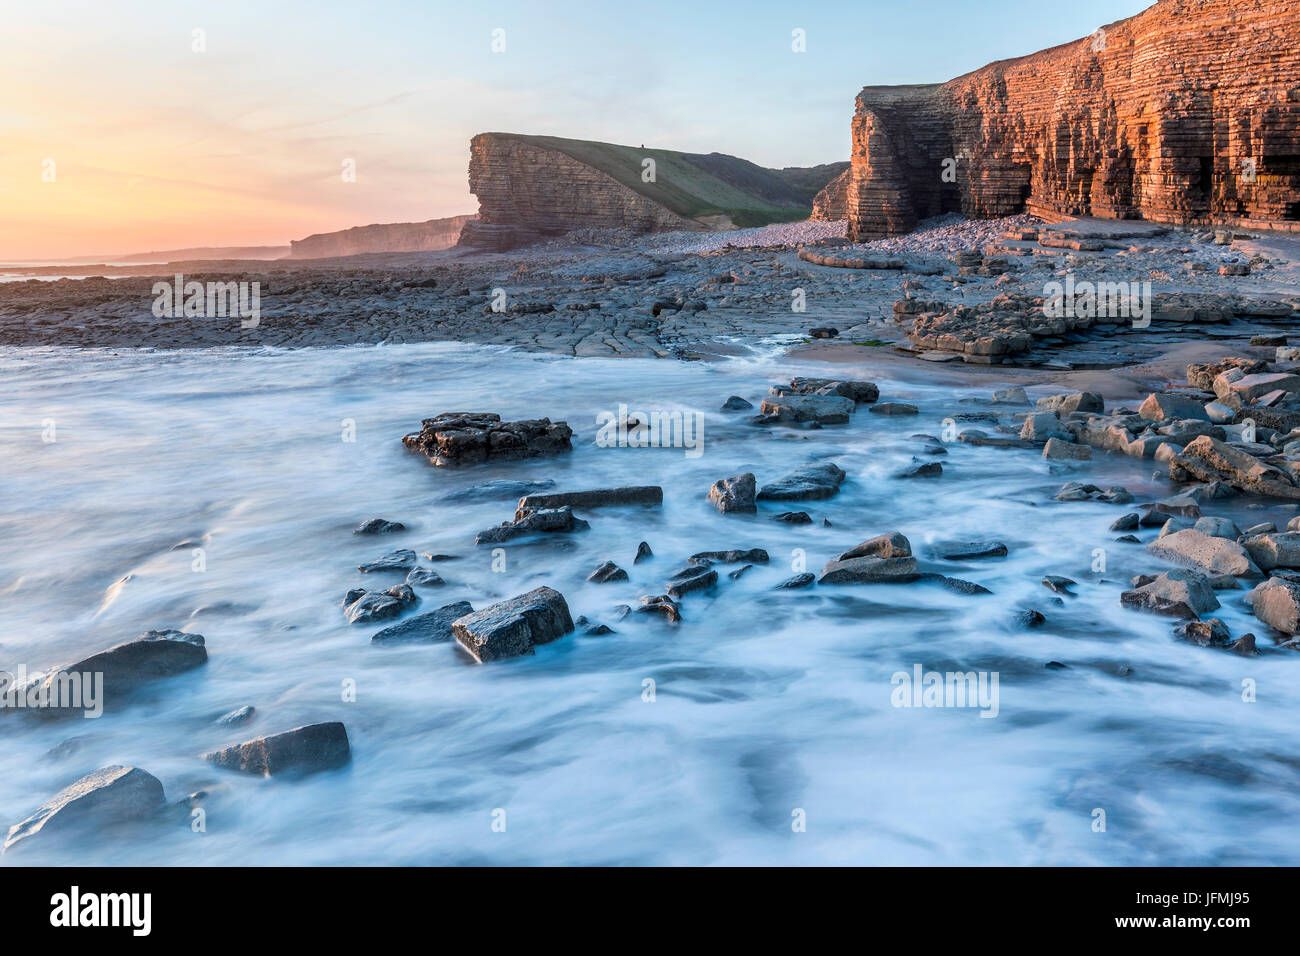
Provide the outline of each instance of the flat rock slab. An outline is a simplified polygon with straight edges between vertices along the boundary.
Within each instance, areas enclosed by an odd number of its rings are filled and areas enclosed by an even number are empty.
[[[893,583],[905,583],[918,580],[920,576],[915,559],[911,557],[886,557],[865,556],[833,561],[826,565],[818,580],[818,584]]]
[[[468,601],[459,601],[419,615],[375,633],[371,638],[371,643],[381,644],[446,642],[454,639],[452,624],[461,617],[474,612]]]
[[[629,486],[623,487],[525,496],[518,501],[516,518],[529,511],[549,510],[567,507],[581,509],[629,505],[657,506],[662,504],[663,492],[661,486]]]
[[[482,483],[443,496],[442,501],[469,502],[518,499],[522,497],[547,491],[555,486],[554,480],[545,479],[536,481],[495,480]]]
[[[1193,528],[1188,528],[1161,537],[1147,546],[1149,552],[1179,564],[1192,566],[1211,575],[1226,575],[1240,576],[1258,573],[1258,569],[1244,547],[1236,541],[1208,535]]]
[[[479,663],[535,653],[534,646],[553,641],[573,631],[574,627],[567,603],[560,593],[549,587],[544,586],[462,617],[453,623],[453,632],[456,639]]]
[[[110,766],[95,771],[81,778],[58,793],[27,818],[9,829],[4,845],[5,852],[40,833],[76,831],[81,828],[101,828],[127,821],[148,819],[160,811],[165,803],[163,787],[156,777],[139,768],[120,766]]]
[[[286,774],[299,775],[334,769],[344,766],[350,761],[350,746],[345,727],[341,722],[327,722],[301,726],[281,733],[257,738],[225,749],[204,754],[203,759],[225,768],[263,776]]]
[[[559,508],[517,512],[514,520],[493,528],[479,532],[475,539],[477,545],[504,543],[522,537],[538,533],[570,533],[587,529],[590,525],[584,520],[576,517],[567,505]]]
[[[835,496],[847,474],[832,462],[817,462],[804,465],[770,484],[763,486],[756,496],[761,500],[821,500]]]
[[[572,430],[565,422],[551,422],[548,418],[503,422],[498,414],[478,412],[445,413],[423,421],[421,431],[402,437],[403,444],[410,449],[424,454],[435,466],[450,467],[477,464],[493,461],[510,461],[561,454],[572,450],[571,440]]]
[[[961,541],[943,541],[930,546],[927,550],[931,556],[943,560],[960,561],[1008,556],[1008,548],[1004,543],[994,540],[963,540]]]
[[[58,665],[36,680],[37,692],[49,703],[41,707],[40,714],[54,716],[77,712],[82,708],[67,709],[58,707],[56,682],[64,675],[81,674],[102,674],[105,707],[116,704],[118,697],[147,682],[180,674],[199,667],[208,660],[204,636],[169,629],[149,631],[130,641],[119,644],[74,663]]]
[[[364,573],[370,573],[386,571],[406,571],[414,568],[417,560],[415,551],[407,549],[400,549],[388,553],[372,561],[364,563],[358,566],[357,570]]]
[[[759,409],[762,415],[775,416],[779,421],[800,423],[815,422],[822,424],[847,424],[856,407],[856,403],[853,399],[835,395],[793,394],[780,394],[780,390],[774,390],[775,394],[763,399]]]
[[[797,377],[792,379],[788,388],[790,392],[801,394],[834,395],[852,399],[857,403],[868,403],[875,402],[879,396],[878,386],[868,381]],[[786,389],[780,389],[780,394],[786,394]]]

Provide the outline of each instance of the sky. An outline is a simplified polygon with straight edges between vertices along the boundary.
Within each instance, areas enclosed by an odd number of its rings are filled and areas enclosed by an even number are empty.
[[[469,138],[482,130],[535,133],[739,156],[769,167],[804,166],[847,159],[854,97],[863,85],[941,82],[988,63],[1076,39],[1151,5],[1149,0],[1076,0],[1068,4],[1028,0],[927,0],[783,2],[706,0],[493,2],[161,0],[5,0],[0,18],[0,260],[40,260],[217,245],[279,245],[307,235],[378,222],[410,222],[477,211],[466,177]],[[805,52],[792,49],[794,30],[804,31]]]

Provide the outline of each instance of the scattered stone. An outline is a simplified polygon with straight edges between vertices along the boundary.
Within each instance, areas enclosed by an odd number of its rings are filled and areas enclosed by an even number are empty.
[[[1041,409],[1066,415],[1076,412],[1102,413],[1104,409],[1104,400],[1100,394],[1088,392],[1077,392],[1056,394],[1039,399],[1036,404]]]
[[[641,541],[638,545],[633,564],[639,564],[654,557],[653,553],[649,545],[646,541]]]
[[[902,402],[884,402],[873,405],[868,411],[874,414],[893,416],[919,415],[919,408],[914,404]]]
[[[549,587],[544,586],[463,616],[452,624],[455,639],[480,663],[535,653],[535,646],[551,642],[573,631],[574,627],[566,601],[560,593]]]
[[[217,721],[218,724],[231,726],[243,724],[252,718],[255,712],[255,708],[251,705],[245,705],[221,716]]]
[[[897,532],[888,532],[866,540],[839,555],[837,560],[844,561],[862,557],[894,558],[911,557],[913,553],[910,541],[903,535]]]
[[[762,549],[750,549],[746,550],[732,549],[734,550],[702,552],[692,555],[688,560],[693,563],[702,563],[715,562],[727,564],[732,563],[747,563],[766,564],[770,560],[768,552]]]
[[[796,377],[790,381],[789,391],[801,394],[834,395],[850,399],[859,404],[875,402],[879,396],[879,390],[875,384],[867,381]]]
[[[928,549],[931,555],[942,560],[959,561],[1007,556],[1008,548],[1004,543],[994,540],[964,540],[940,542],[933,545]]]
[[[1256,646],[1256,639],[1252,632],[1243,635],[1229,647],[1232,652],[1241,656],[1258,656],[1259,652]]]
[[[570,452],[572,431],[566,422],[552,422],[546,418],[502,423],[499,415],[492,413],[454,413],[442,414],[423,421],[421,431],[403,437],[402,442],[407,448],[424,454],[435,466],[448,467],[476,464],[492,461],[511,461]]]
[[[340,768],[350,762],[350,745],[344,725],[339,722],[324,722],[295,728],[278,734],[256,738],[241,744],[202,755],[204,759],[220,767],[262,776],[301,775]]]
[[[350,589],[343,601],[345,617],[349,623],[356,624],[395,618],[418,600],[410,586],[403,584],[382,591],[359,588]]]
[[[744,473],[733,477],[720,479],[711,486],[708,493],[709,499],[721,513],[755,513],[756,479],[752,473]]]
[[[716,570],[704,567],[686,569],[671,581],[666,588],[667,595],[675,600],[680,601],[684,595],[700,590],[704,590],[714,587],[718,581],[718,574]]]
[[[378,631],[370,639],[372,644],[423,643],[447,642],[454,638],[452,626],[455,621],[473,612],[471,604],[465,600],[446,605],[435,610],[414,616],[405,621]]]
[[[664,497],[660,486],[627,486],[574,492],[526,495],[519,500],[517,507],[516,520],[529,512],[560,509],[566,507],[583,510],[611,506],[660,506]]]
[[[370,573],[388,571],[405,571],[414,568],[417,558],[416,554],[413,550],[405,549],[400,549],[384,555],[370,562],[365,563],[358,566],[358,571],[365,573]]]
[[[1220,481],[1240,491],[1267,496],[1300,500],[1300,491],[1285,472],[1225,443],[1205,435],[1194,439],[1170,461],[1170,478],[1175,481]]]
[[[1269,533],[1253,535],[1244,539],[1242,544],[1260,570],[1267,571],[1276,568],[1300,568],[1300,532],[1290,531],[1283,533]]]
[[[585,629],[584,634],[591,636],[602,636],[617,633],[607,625],[600,623],[589,627]]]
[[[1043,449],[1043,457],[1048,460],[1067,461],[1089,461],[1092,457],[1092,450],[1089,446],[1076,444],[1053,436],[1048,439]]]
[[[636,613],[653,614],[660,616],[666,621],[674,625],[680,623],[682,618],[679,604],[667,595],[659,595],[655,596],[645,595],[640,598],[641,605],[634,609]]]
[[[1184,419],[1208,421],[1209,417],[1203,403],[1186,397],[1165,393],[1151,393],[1143,402],[1138,410],[1138,415],[1145,420],[1162,422]]]
[[[130,640],[96,653],[76,662],[57,665],[36,676],[23,688],[9,689],[29,696],[34,694],[46,704],[33,712],[43,716],[65,716],[83,711],[81,707],[66,708],[57,706],[60,699],[58,683],[66,674],[102,674],[103,707],[115,707],[123,697],[144,683],[181,674],[203,665],[208,659],[204,636],[171,629],[148,631]]]
[[[391,521],[376,517],[367,520],[354,530],[353,534],[366,535],[372,535],[402,532],[406,530],[405,526],[399,522]]]
[[[1066,577],[1055,575],[1047,575],[1042,579],[1042,583],[1051,590],[1059,594],[1074,596],[1073,592],[1069,589],[1075,586],[1077,582]]]
[[[587,578],[588,582],[605,583],[628,580],[628,573],[611,561],[604,561]]]
[[[1096,500],[1109,503],[1120,504],[1130,503],[1133,499],[1132,495],[1121,487],[1115,486],[1106,489],[1090,484],[1084,484],[1077,482],[1069,482],[1062,487],[1054,498],[1059,501],[1071,501]]]
[[[101,828],[135,820],[146,820],[157,814],[165,804],[164,788],[156,777],[139,768],[122,766],[108,766],[86,775],[59,792],[27,818],[9,829],[4,845],[5,852],[40,833],[62,833]]]
[[[814,583],[816,576],[810,572],[804,572],[795,575],[778,584],[775,589],[798,589],[806,587]]]
[[[943,472],[942,464],[938,462],[917,463],[894,476],[898,478],[932,478],[942,476]]]
[[[446,582],[440,575],[430,569],[414,568],[408,574],[404,583],[411,586],[432,587],[444,586]]]
[[[813,462],[800,467],[774,482],[764,486],[757,494],[757,499],[786,501],[803,500],[824,500],[836,494],[847,474],[832,462]]]
[[[1257,586],[1246,595],[1246,601],[1258,619],[1284,634],[1293,635],[1300,633],[1300,583],[1277,577],[1271,577]]]
[[[794,525],[804,525],[812,523],[812,518],[805,512],[783,512],[772,516],[772,520],[780,521],[786,523]]]
[[[920,576],[915,559],[911,557],[884,557],[866,556],[833,560],[825,566],[818,581],[821,584],[887,583],[904,583],[918,580]]]
[[[1149,552],[1179,564],[1194,567],[1211,575],[1225,575],[1240,576],[1258,573],[1258,569],[1245,548],[1234,540],[1210,536],[1189,527],[1158,539],[1147,546]]]
[[[1028,629],[1040,627],[1046,623],[1046,617],[1040,612],[1033,609],[1020,610],[1015,616],[1014,619],[1015,624],[1022,628]]]
[[[1220,605],[1209,582],[1203,574],[1192,569],[1178,568],[1161,573],[1148,582],[1121,594],[1122,605],[1182,618],[1197,618],[1201,615],[1217,609]]]
[[[760,406],[760,415],[773,417],[777,421],[785,423],[801,423],[816,422],[824,425],[833,424],[846,424],[857,406],[853,399],[835,395],[822,395],[791,393],[781,394],[781,390],[773,388],[773,394],[763,400]]]
[[[1133,531],[1139,529],[1140,520],[1140,516],[1134,512],[1123,516],[1110,525],[1109,531]]]
[[[1016,386],[1006,388],[993,391],[993,402],[1001,404],[1006,404],[1025,405],[1029,404],[1029,399],[1023,387]]]
[[[1190,641],[1204,647],[1226,647],[1232,642],[1229,630],[1225,623],[1219,618],[1211,618],[1207,620],[1190,621],[1175,628],[1173,633],[1179,638]]]
[[[481,483],[444,496],[441,501],[450,501],[471,502],[497,500],[516,500],[524,496],[539,493],[554,487],[554,480],[546,479],[537,481],[494,480]]]
[[[588,529],[590,525],[586,521],[576,517],[568,505],[560,508],[525,512],[521,516],[517,511],[516,518],[497,527],[479,532],[474,541],[478,545],[503,543],[517,538],[537,533],[571,533]]]
[[[753,404],[741,397],[733,395],[728,398],[722,406],[722,410],[727,411],[749,410],[753,408]]]

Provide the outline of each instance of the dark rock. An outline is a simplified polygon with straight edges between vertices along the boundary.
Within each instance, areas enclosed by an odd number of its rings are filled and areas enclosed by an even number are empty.
[[[923,478],[940,477],[943,473],[943,468],[940,462],[927,462],[929,463],[916,464],[896,475],[899,478]]]
[[[691,556],[690,561],[694,563],[707,562],[732,563],[745,563],[766,564],[769,560],[769,554],[764,549],[750,549],[748,550],[736,550],[701,552]]]
[[[821,500],[836,495],[847,474],[832,462],[816,462],[803,465],[775,482],[765,486],[756,494],[759,500]]]
[[[775,589],[799,589],[812,585],[817,578],[812,572],[804,572],[795,575],[776,585]]]
[[[839,333],[837,328],[830,327],[817,327],[809,329],[809,336],[814,339],[828,339],[837,337]]]
[[[1227,647],[1231,642],[1231,636],[1228,628],[1220,618],[1211,618],[1207,620],[1193,620],[1174,628],[1174,635],[1204,647]]]
[[[532,511],[551,510],[566,507],[581,509],[628,505],[657,506],[662,504],[663,492],[660,486],[630,486],[573,492],[533,495],[522,498],[518,503],[516,519]]]
[[[832,395],[851,399],[857,404],[876,402],[879,396],[879,390],[875,384],[867,381],[796,377],[792,379],[788,388],[778,389],[783,393],[788,391],[799,394]]]
[[[458,466],[494,461],[510,461],[542,456],[548,456],[570,451],[572,431],[567,423],[543,419],[502,422],[496,413],[443,413],[423,421],[421,431],[402,437],[403,445],[425,455],[437,466]]]
[[[446,582],[435,572],[429,569],[415,568],[408,573],[404,583],[411,586],[432,587],[443,586]]]
[[[400,549],[384,555],[370,562],[365,563],[358,566],[358,571],[365,573],[388,571],[404,571],[414,568],[417,560],[416,554],[413,550],[405,549]]]
[[[853,399],[836,395],[800,394],[773,388],[772,394],[762,400],[760,407],[761,416],[771,416],[775,421],[791,423],[817,422],[823,424],[846,424],[857,406]]]
[[[628,575],[626,571],[620,568],[614,563],[610,561],[605,561],[596,568],[587,578],[588,582],[605,583],[616,581],[628,581]]]
[[[893,558],[900,557],[911,557],[913,553],[909,539],[897,532],[887,532],[862,542],[837,556],[840,561],[863,557]]]
[[[931,546],[928,551],[933,557],[944,560],[959,561],[998,557],[1005,557],[1008,553],[1008,548],[1004,543],[994,540],[954,540],[939,542]]]
[[[1115,541],[1119,543],[1129,543],[1140,544],[1141,542],[1139,538],[1131,534],[1127,534],[1116,538]]]
[[[636,613],[655,614],[672,624],[679,624],[682,618],[679,605],[667,595],[659,595],[655,596],[645,595],[640,598],[642,604],[634,609]]]
[[[109,766],[90,773],[60,791],[30,816],[9,829],[4,845],[5,852],[40,833],[63,833],[104,828],[127,821],[146,820],[156,815],[166,803],[162,785],[156,777],[139,768],[120,766]]]
[[[602,636],[617,633],[611,628],[604,624],[597,624],[585,629],[584,634],[591,636]]]
[[[869,556],[835,560],[827,564],[818,580],[820,584],[891,583],[904,583],[918,580],[920,576],[915,559],[910,557],[879,557]]]
[[[1259,653],[1256,646],[1256,638],[1252,633],[1248,633],[1241,636],[1238,640],[1231,644],[1229,649],[1234,653],[1243,656],[1258,656]]]
[[[103,707],[117,706],[120,698],[144,683],[181,674],[200,666],[208,660],[204,636],[171,629],[147,631],[132,640],[114,646],[72,663],[56,665],[17,691],[29,696],[34,694],[44,702],[38,711],[32,711],[40,716],[58,717],[82,712],[82,707],[70,708],[60,707],[59,682],[69,679],[66,675],[102,674]]]
[[[363,535],[373,535],[400,532],[406,530],[405,526],[399,522],[390,521],[375,517],[364,522],[352,533]]]
[[[255,708],[250,705],[246,705],[229,712],[218,718],[217,723],[223,725],[228,725],[232,726],[242,724],[251,719],[255,712]]]
[[[869,410],[873,414],[892,416],[916,415],[920,412],[915,404],[900,402],[884,402],[873,405]]]
[[[380,630],[371,637],[371,643],[380,644],[447,642],[454,638],[452,624],[460,618],[473,612],[471,604],[466,601],[459,601],[413,617],[400,623]]]
[[[325,722],[301,726],[278,734],[261,737],[224,749],[203,754],[203,759],[224,768],[262,776],[301,775],[340,768],[350,762],[350,745],[344,725],[339,722]]]
[[[1074,596],[1069,589],[1078,583],[1066,577],[1054,575],[1047,575],[1042,579],[1042,583],[1051,590],[1060,594]]]
[[[1175,617],[1194,619],[1219,607],[1219,603],[1207,578],[1196,570],[1177,568],[1160,574],[1148,582],[1122,593],[1120,599],[1123,605]]]
[[[991,590],[979,584],[961,579],[938,574],[928,574],[921,574],[920,580],[934,580],[941,584],[947,589],[957,593],[970,595],[983,594],[993,594]]]
[[[746,564],[738,568],[728,572],[728,577],[732,580],[738,580],[746,573],[754,567],[750,564]]]
[[[650,547],[646,541],[641,541],[638,546],[634,560],[634,564],[639,564],[654,557]]]
[[[1073,501],[1094,500],[1117,504],[1125,504],[1133,501],[1133,496],[1122,487],[1114,486],[1104,489],[1094,485],[1075,482],[1067,482],[1060,490],[1055,497],[1057,501]]]
[[[716,569],[702,568],[689,569],[684,573],[677,577],[667,586],[666,591],[669,597],[679,601],[685,595],[695,591],[708,589],[716,585],[718,581],[718,575]]]
[[[708,492],[709,499],[721,513],[755,513],[756,480],[752,473],[744,473],[733,477],[720,479],[714,482]]]
[[[418,600],[410,586],[403,584],[381,591],[356,588],[349,591],[343,602],[345,616],[349,623],[355,624],[396,618]]]
[[[459,556],[436,553],[425,553],[423,556],[425,560],[432,562],[442,562],[455,560],[459,560]]]
[[[1046,617],[1038,611],[1033,609],[1027,609],[1019,611],[1015,616],[1014,620],[1017,626],[1028,629],[1040,627],[1046,623]]]
[[[728,398],[722,406],[722,410],[726,411],[737,410],[747,410],[753,408],[753,404],[741,397],[733,395]]]
[[[553,641],[571,632],[574,628],[567,603],[562,595],[551,588],[544,586],[465,616],[454,622],[453,631],[457,640],[479,663],[535,653],[534,646]]]
[[[1140,523],[1140,516],[1136,513],[1131,513],[1123,516],[1111,524],[1109,530],[1120,532],[1138,530]]]
[[[1068,669],[1068,665],[1058,661],[1049,661],[1043,666],[1047,669],[1059,670],[1062,669]]]
[[[812,518],[805,512],[783,512],[772,516],[772,520],[779,521],[795,525],[804,525],[812,523]]]
[[[570,507],[565,506],[557,509],[526,512],[521,517],[518,512],[514,520],[478,533],[475,539],[477,545],[504,543],[521,537],[539,533],[571,533],[588,529],[590,525],[585,521],[575,516]]]

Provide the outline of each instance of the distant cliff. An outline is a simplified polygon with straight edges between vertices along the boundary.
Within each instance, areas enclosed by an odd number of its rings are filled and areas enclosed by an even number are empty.
[[[818,207],[837,211],[839,189],[853,238],[865,239],[909,231],[920,218],[951,210],[986,219],[1027,210],[1049,216],[1086,215],[1188,224],[1218,223],[1296,228],[1300,220],[1300,4],[1293,0],[1163,0],[1137,15],[1099,28],[1094,35],[1020,58],[996,62],[946,83],[928,86],[866,87],[856,98],[850,172],[818,201]]]
[[[744,227],[807,218],[815,193],[846,166],[842,163],[809,168],[768,169],[736,157],[719,153],[699,154],[554,137],[485,132],[472,138],[468,183],[480,202],[479,220],[464,230],[461,244],[491,249],[506,249],[541,238],[588,227],[627,229],[636,232]]]
[[[462,215],[414,223],[376,224],[356,227],[336,232],[319,234],[291,242],[290,258],[296,259],[347,256],[367,253],[439,251],[457,244],[465,224],[476,219],[476,215]]]

